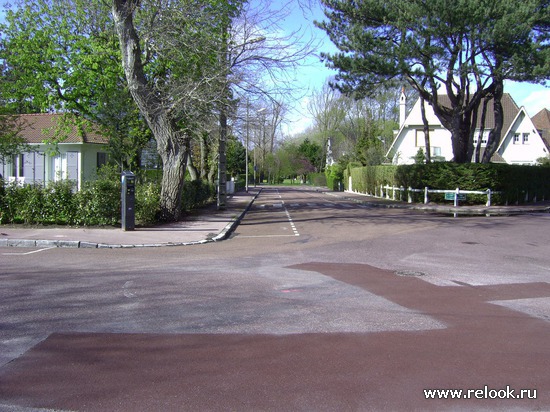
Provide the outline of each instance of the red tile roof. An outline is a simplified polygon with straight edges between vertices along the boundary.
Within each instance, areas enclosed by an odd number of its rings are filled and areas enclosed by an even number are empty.
[[[97,129],[91,123],[84,121],[82,126],[68,125],[63,120],[63,114],[57,114],[42,113],[38,114],[25,114],[17,116],[21,127],[20,136],[24,138],[28,143],[42,143],[46,140],[55,138],[59,138],[61,143],[81,143],[104,144],[108,144],[108,139],[100,134]]]

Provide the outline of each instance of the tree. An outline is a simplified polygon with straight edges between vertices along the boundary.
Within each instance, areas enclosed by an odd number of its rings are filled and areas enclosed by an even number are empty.
[[[396,79],[408,82],[432,108],[443,125],[451,132],[454,157],[455,162],[469,162],[473,152],[473,137],[478,109],[484,99],[494,97],[497,121],[503,81],[509,79],[535,81],[547,78],[549,73],[548,30],[548,0],[529,0],[519,3],[502,0],[493,1],[483,0],[435,0],[431,1],[369,0],[358,2],[323,0],[328,20],[318,24],[329,36],[341,52],[322,55],[329,66],[339,71],[334,86],[346,93],[352,92],[367,95],[375,90],[377,85]],[[439,95],[440,88],[445,91],[446,100]]]
[[[320,166],[323,155],[323,150],[321,146],[313,142],[306,138],[298,147],[298,152],[302,157],[305,160],[315,169],[311,171],[320,171]]]
[[[125,85],[124,76],[118,55],[118,46],[108,9],[99,2],[90,3],[79,0],[24,0],[19,2],[17,9],[6,9],[6,21],[1,27],[3,35],[0,45],[0,57],[3,61],[2,76],[5,80],[0,86],[4,107],[16,113],[30,113],[48,111],[59,111],[70,114],[64,121],[81,125],[90,120],[101,129],[101,133],[109,138],[111,159],[115,160],[123,168],[138,166],[140,150],[150,137],[144,123],[137,115],[137,110]],[[61,141],[64,133],[58,133],[54,140]]]
[[[225,104],[227,96],[226,80],[228,75],[226,62],[227,50],[227,30],[230,21],[239,11],[240,2],[222,1],[205,1],[198,5],[193,1],[182,0],[164,3],[130,0],[112,0],[112,13],[119,40],[123,66],[130,93],[157,141],[158,151],[163,163],[163,172],[161,198],[161,213],[164,220],[177,220],[181,212],[183,186],[189,153],[190,129],[193,125],[194,114],[204,115],[204,107],[219,102]],[[136,25],[135,14],[142,11],[140,24]],[[150,65],[149,72],[144,71],[146,63]]]
[[[229,136],[227,143],[227,172],[232,176],[236,176],[241,173],[244,173],[247,159],[246,158],[246,152],[245,148],[241,142],[237,140],[235,136]]]
[[[340,130],[346,117],[346,104],[338,92],[332,89],[327,82],[321,90],[313,94],[308,106],[309,112],[314,116],[314,126],[320,134],[321,155],[319,157],[319,163],[313,163],[319,171],[323,169],[329,137],[333,139],[340,134]]]
[[[13,157],[21,153],[30,151],[31,149],[24,139],[19,135],[22,125],[18,120],[16,116],[8,114],[0,114],[0,163],[6,164],[11,161]]]

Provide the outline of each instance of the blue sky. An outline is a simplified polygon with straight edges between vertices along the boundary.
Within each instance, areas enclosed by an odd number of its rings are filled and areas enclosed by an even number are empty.
[[[292,123],[283,132],[293,134],[302,131],[312,123],[307,108],[307,96],[314,91],[320,90],[329,77],[336,74],[327,68],[318,58],[312,57],[306,66],[302,68],[296,73],[297,81],[303,88],[309,90],[308,94],[298,103],[294,105],[294,110],[291,116]],[[311,9],[301,10],[298,4],[298,0],[278,0],[270,2],[275,9],[280,4],[293,11],[285,20],[283,28],[288,33],[300,27],[307,35],[315,37],[320,43],[319,52],[330,52],[336,50],[334,46],[323,31],[313,26],[313,20],[324,20],[324,15],[318,1],[310,1],[316,5]],[[518,106],[525,106],[529,115],[533,116],[545,107],[550,109],[550,88],[537,84],[510,82],[505,83],[505,92],[510,93]]]

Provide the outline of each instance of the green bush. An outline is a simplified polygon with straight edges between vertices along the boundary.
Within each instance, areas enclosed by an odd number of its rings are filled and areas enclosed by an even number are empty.
[[[426,188],[442,190],[453,190],[458,188],[462,190],[483,191],[489,189],[500,192],[493,197],[493,204],[507,204],[528,202],[550,198],[550,168],[537,166],[525,166],[501,164],[477,164],[471,163],[461,164],[446,162],[393,166],[386,165],[382,166],[350,167],[344,172],[344,182],[347,186],[348,175],[352,177],[353,190],[363,193],[378,194],[381,186],[387,185],[408,188],[421,189]],[[474,203],[484,203],[487,197],[483,195],[469,195],[468,202]],[[435,201],[443,201],[443,195],[430,194],[430,200]],[[422,195],[413,195],[415,202]]]
[[[136,186],[136,197],[135,214],[136,221],[143,225],[155,224],[158,220],[160,212],[160,184],[151,182]]]
[[[340,187],[344,180],[344,174],[345,166],[341,166],[341,165],[337,163],[331,166],[327,166],[325,172],[326,180],[326,184],[328,188],[332,190],[337,191],[341,190]]]
[[[121,213],[121,183],[120,174],[116,168],[108,166],[99,170],[96,180],[85,182],[79,192],[75,191],[74,182],[67,180],[49,183],[46,187],[39,185],[29,185],[19,186],[15,184],[0,185],[0,224],[15,223],[38,224],[58,224],[88,226],[114,226],[119,224]],[[151,181],[136,184],[135,212],[136,224],[149,225],[158,222],[161,189],[159,181]],[[183,204],[185,211],[201,207],[215,200],[216,190],[214,185],[199,180],[186,182],[183,195]]]
[[[214,185],[200,179],[193,181],[186,181],[184,186],[183,195],[183,210],[191,210],[205,205],[213,201],[216,195],[216,188]]]

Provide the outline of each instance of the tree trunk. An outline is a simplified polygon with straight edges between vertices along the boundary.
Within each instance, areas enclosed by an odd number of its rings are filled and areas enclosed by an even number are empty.
[[[482,163],[490,163],[491,158],[498,148],[501,139],[504,117],[503,109],[501,101],[503,93],[503,81],[498,81],[493,97],[493,102],[495,125],[489,134],[486,148],[483,155]]]
[[[457,107],[453,109],[444,108],[437,103],[433,104],[434,112],[445,128],[451,132],[451,137],[453,153],[454,157],[453,161],[457,163],[467,163],[471,161],[471,151],[470,149],[471,127],[476,127],[471,125],[471,117],[472,109],[469,110],[462,107]]]
[[[481,145],[482,145],[483,135],[485,131],[485,126],[487,107],[489,99],[485,98],[483,104],[482,111],[482,115],[480,123],[481,125],[477,144],[475,150],[475,158],[474,162],[476,163],[480,163]]]
[[[191,141],[190,139],[186,139],[184,143],[185,143],[186,150],[188,154],[187,163],[187,170],[189,174],[191,180],[194,181],[199,179],[199,173],[195,165],[194,165],[191,146]]]
[[[184,179],[188,154],[184,143],[188,136],[179,136],[173,119],[171,119],[159,96],[151,88],[143,71],[143,65],[141,57],[140,41],[133,22],[133,13],[139,6],[139,0],[113,0],[112,12],[120,44],[123,67],[130,92],[140,111],[144,117],[157,142],[157,149],[163,163],[163,172],[160,205],[162,219],[167,221],[178,220],[181,214]]]
[[[429,124],[426,116],[425,107],[425,101],[423,97],[422,96],[420,97],[421,101],[421,113],[423,122],[423,126],[425,139],[425,155],[426,163],[431,163],[430,141],[429,128]]]
[[[227,176],[226,150],[227,134],[227,118],[225,102],[222,101],[219,119],[220,125],[220,131],[218,151],[218,173],[217,208],[219,210],[224,210],[226,206],[226,200],[227,196],[226,192]]]

